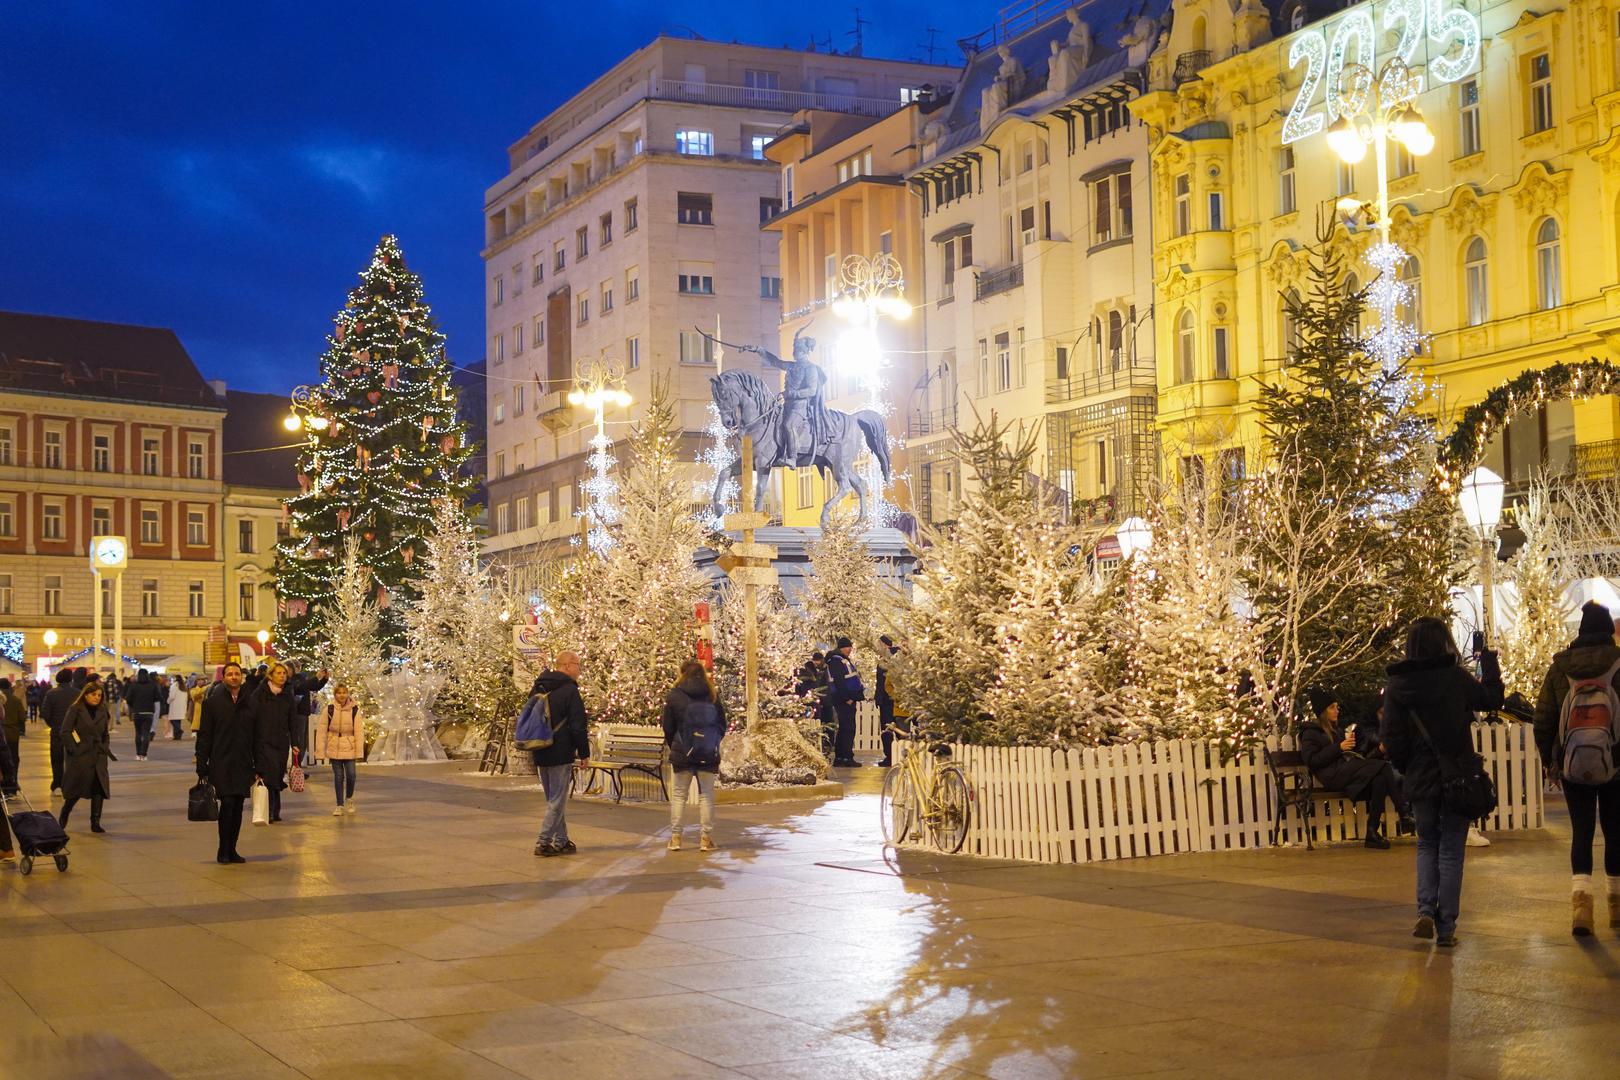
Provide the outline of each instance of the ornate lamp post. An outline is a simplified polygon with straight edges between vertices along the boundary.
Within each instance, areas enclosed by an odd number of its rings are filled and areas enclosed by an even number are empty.
[[[885,387],[883,371],[887,364],[878,334],[880,320],[885,317],[900,321],[909,320],[913,309],[904,296],[905,278],[901,265],[893,253],[883,253],[874,258],[857,255],[846,256],[840,265],[839,296],[831,305],[836,316],[850,324],[837,341],[840,366],[860,379],[868,394],[868,407],[886,417],[891,409],[883,394]],[[865,480],[874,499],[874,519],[881,524],[887,519],[889,505],[883,496],[884,484],[881,467],[875,459],[867,464]]]
[[[289,415],[283,419],[283,426],[288,432],[309,431],[313,439],[330,426],[330,420],[325,414],[325,402],[318,389],[305,385],[300,385],[291,392]]]
[[[1496,530],[1499,524],[1505,491],[1504,480],[1487,467],[1480,466],[1467,476],[1461,484],[1459,501],[1466,520],[1481,540],[1480,571],[1483,593],[1483,629],[1488,640],[1492,637],[1494,608],[1494,566],[1497,548]]]
[[[1128,563],[1132,563],[1137,555],[1146,553],[1152,546],[1153,536],[1151,527],[1142,517],[1134,516],[1122,521],[1116,531],[1122,557]]]
[[[611,452],[612,440],[606,435],[604,413],[609,404],[628,408],[633,398],[624,388],[624,370],[619,361],[598,356],[576,365],[575,388],[567,396],[568,404],[593,410],[596,432],[589,444],[590,453],[587,459],[592,474],[580,484],[588,503],[580,513],[586,520],[585,541],[589,549],[600,554],[612,546],[612,539],[606,528],[619,518],[615,501],[619,486],[611,474],[614,459]]]

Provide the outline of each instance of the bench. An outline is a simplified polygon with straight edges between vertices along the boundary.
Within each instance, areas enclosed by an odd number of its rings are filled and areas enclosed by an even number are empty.
[[[1273,750],[1266,746],[1264,750],[1265,762],[1271,777],[1276,799],[1276,816],[1272,824],[1271,845],[1277,846],[1284,824],[1285,815],[1291,807],[1299,812],[1308,849],[1314,849],[1314,833],[1313,820],[1317,803],[1322,802],[1342,801],[1350,806],[1352,813],[1360,815],[1362,804],[1345,793],[1316,787],[1314,778],[1298,750]],[[1388,808],[1386,818],[1394,809]]]
[[[615,804],[620,802],[623,794],[622,775],[625,771],[638,772],[657,780],[664,798],[668,800],[668,789],[664,777],[666,750],[662,728],[658,726],[623,724],[600,724],[597,729],[594,749],[590,761],[579,768],[588,774],[582,794],[590,794],[592,785],[605,777],[612,786]]]

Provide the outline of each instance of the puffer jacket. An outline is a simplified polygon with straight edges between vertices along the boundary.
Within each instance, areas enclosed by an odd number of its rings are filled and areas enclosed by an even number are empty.
[[[1601,675],[1620,660],[1620,651],[1611,635],[1579,635],[1568,648],[1556,654],[1538,695],[1533,721],[1536,742],[1544,765],[1562,765],[1556,759],[1556,742],[1563,704],[1571,686],[1571,680],[1590,679]],[[1620,690],[1620,675],[1616,675],[1614,685]]]
[[[1436,751],[1461,764],[1475,755],[1471,729],[1474,713],[1500,708],[1504,692],[1496,653],[1487,651],[1481,658],[1482,680],[1477,680],[1458,663],[1458,658],[1450,655],[1421,661],[1403,660],[1388,667],[1382,717],[1382,738],[1390,761],[1403,776],[1406,799],[1415,802],[1439,799],[1441,792],[1441,773]],[[1428,731],[1427,740],[1412,719],[1415,711]]]
[[[352,701],[347,707],[328,703],[323,718],[317,723],[316,736],[316,757],[326,760],[360,760],[364,758],[365,748],[363,721],[358,705]]]
[[[1360,798],[1368,785],[1385,768],[1386,762],[1348,755],[1340,746],[1342,736],[1328,731],[1319,721],[1311,720],[1301,725],[1298,735],[1298,743],[1303,759],[1313,775],[1326,789],[1342,791],[1353,799]]]

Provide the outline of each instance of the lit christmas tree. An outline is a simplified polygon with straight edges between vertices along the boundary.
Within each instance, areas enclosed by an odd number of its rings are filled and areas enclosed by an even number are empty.
[[[300,493],[287,502],[292,532],[277,547],[277,588],[282,610],[276,637],[291,655],[316,655],[327,635],[339,551],[348,536],[358,539],[362,560],[375,577],[381,640],[390,652],[405,641],[401,609],[418,598],[416,559],[425,553],[435,502],[447,498],[460,508],[474,485],[461,469],[472,453],[459,419],[443,342],[424,300],[421,280],[407,269],[395,237],[385,235],[338,316],[319,365],[324,379],[307,400],[309,441],[298,457]]]
[[[755,618],[758,632],[759,715],[757,725],[750,731],[734,731],[723,744],[722,779],[745,783],[802,783],[825,776],[829,765],[819,749],[819,722],[806,715],[806,702],[793,694],[799,668],[807,658],[804,614],[789,604],[779,588],[757,589]],[[740,588],[729,587],[722,591],[715,620],[715,680],[733,727],[743,723],[746,715],[744,673],[745,607]]]
[[[890,627],[901,598],[890,577],[880,573],[879,563],[870,556],[863,530],[849,515],[835,510],[829,526],[806,546],[809,568],[802,596],[806,619],[813,642],[828,649],[842,636],[850,637],[856,647],[856,662],[866,680],[872,679],[880,645],[878,638]],[[808,657],[808,650],[801,646],[800,664]]]
[[[1499,640],[1502,674],[1508,693],[1518,693],[1534,703],[1556,652],[1568,646],[1571,636],[1566,620],[1571,610],[1564,593],[1569,579],[1566,527],[1557,514],[1552,490],[1544,480],[1537,480],[1513,511],[1514,522],[1525,535],[1525,542],[1508,562],[1508,576],[1517,595],[1517,617]]]
[[[345,553],[333,583],[324,626],[325,633],[321,661],[328,669],[332,679],[331,686],[346,684],[360,705],[369,726],[375,724],[369,691],[372,679],[386,671],[387,667],[378,637],[379,619],[374,597],[374,579],[371,571],[361,560],[359,539],[351,536],[344,541]]]

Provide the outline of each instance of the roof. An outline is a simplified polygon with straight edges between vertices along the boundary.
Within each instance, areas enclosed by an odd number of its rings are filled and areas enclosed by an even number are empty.
[[[61,396],[119,400],[218,409],[219,400],[171,329],[16,312],[0,312],[0,388]]]
[[[223,427],[222,445],[224,456],[223,475],[226,485],[252,487],[297,489],[296,462],[301,437],[286,430],[282,423],[289,412],[289,399],[286,395],[227,390],[225,397],[227,413]]]

